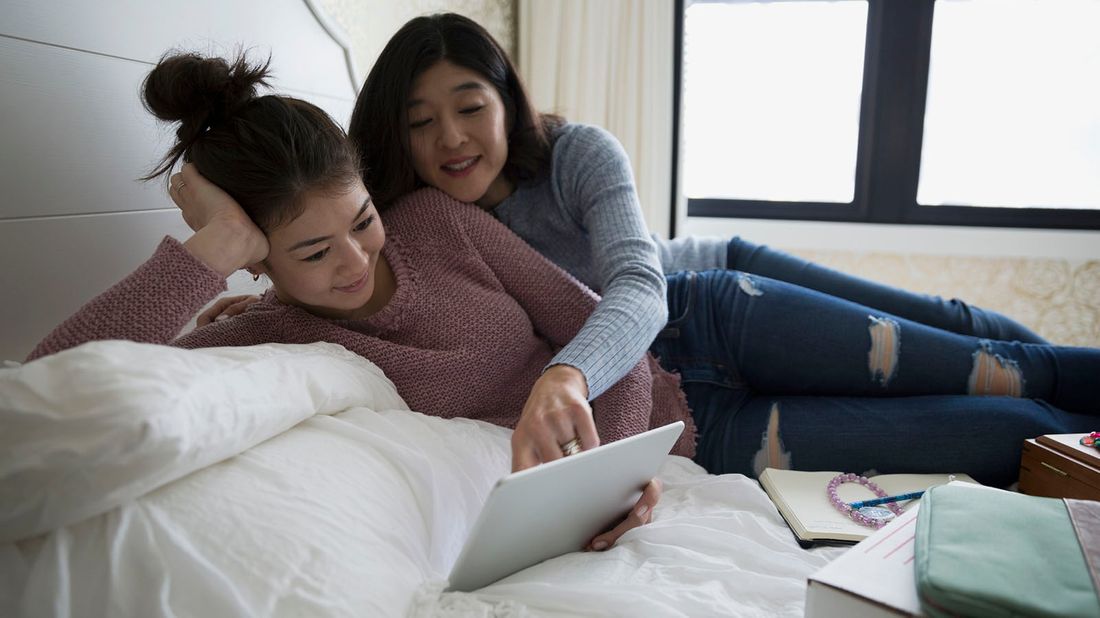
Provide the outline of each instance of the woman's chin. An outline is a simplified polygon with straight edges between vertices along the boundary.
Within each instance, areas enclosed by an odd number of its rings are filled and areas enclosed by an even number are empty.
[[[455,200],[468,203],[476,203],[485,193],[485,188],[469,182],[457,182],[452,180],[449,182],[443,182],[435,187],[439,189]]]
[[[345,319],[356,319],[370,316],[377,312],[380,308],[372,305],[371,301],[373,297],[374,283],[373,279],[367,283],[364,289],[353,295],[349,295],[344,299],[340,299],[339,308],[332,309],[342,313]]]

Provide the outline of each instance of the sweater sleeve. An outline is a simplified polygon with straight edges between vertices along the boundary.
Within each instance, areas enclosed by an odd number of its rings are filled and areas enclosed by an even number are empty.
[[[667,322],[666,283],[656,249],[644,222],[628,159],[621,145],[610,133],[593,126],[579,126],[559,139],[564,143],[555,146],[552,175],[560,201],[587,231],[601,287],[602,300],[575,337],[556,355],[552,362],[574,366],[586,375],[592,397],[597,396],[626,374],[644,355],[657,334]]]
[[[166,237],[149,260],[121,281],[91,300],[43,339],[28,357],[28,361],[74,347],[93,340],[120,339],[139,342],[165,344],[172,343],[189,320],[209,301],[227,288],[224,278],[193,256],[175,239]],[[181,342],[181,347],[204,347]]]
[[[452,212],[476,251],[511,297],[523,307],[538,332],[558,346],[576,339],[576,334],[597,305],[598,297],[585,286],[541,255],[503,225],[476,207],[455,202],[449,207],[435,208],[434,212]],[[588,395],[592,401],[595,424],[602,441],[610,442],[648,429],[652,408],[652,376],[647,360],[643,357],[601,393]],[[438,199],[449,199],[440,194]]]

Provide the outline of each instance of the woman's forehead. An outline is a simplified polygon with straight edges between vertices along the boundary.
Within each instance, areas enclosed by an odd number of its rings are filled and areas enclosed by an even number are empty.
[[[374,209],[373,201],[360,180],[349,189],[342,191],[309,191],[301,197],[301,212],[288,222],[270,231],[269,238],[287,239],[294,236],[307,235],[322,228],[352,224],[364,213]]]
[[[453,63],[445,59],[439,61],[420,74],[413,82],[408,103],[410,107],[423,103],[425,98],[443,95],[453,95],[472,90],[478,91],[493,90],[491,85],[484,75],[474,70]]]

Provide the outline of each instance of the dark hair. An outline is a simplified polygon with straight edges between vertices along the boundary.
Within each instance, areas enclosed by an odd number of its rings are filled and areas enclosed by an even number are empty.
[[[358,156],[341,128],[322,109],[299,99],[277,95],[255,96],[258,85],[268,85],[270,58],[261,65],[250,66],[242,53],[234,61],[191,54],[165,55],[142,83],[142,99],[147,110],[163,121],[178,121],[177,142],[144,181],[168,174],[180,159],[193,163],[202,175],[227,192],[265,233],[301,214],[303,195],[310,191],[338,192],[349,188],[359,175]]]
[[[509,154],[502,173],[513,182],[533,179],[548,172],[554,130],[564,122],[560,117],[535,111],[514,66],[502,48],[484,28],[466,17],[451,12],[411,19],[389,40],[369,74],[356,103],[349,126],[349,136],[360,152],[365,184],[378,205],[384,206],[423,184],[416,176],[411,159],[408,130],[407,103],[413,82],[424,72],[443,59],[478,73],[494,86],[502,99],[511,128],[508,136]]]

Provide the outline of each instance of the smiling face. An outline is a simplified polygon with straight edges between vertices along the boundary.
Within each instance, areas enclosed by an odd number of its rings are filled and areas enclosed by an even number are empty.
[[[513,192],[514,186],[501,173],[508,157],[506,110],[499,94],[491,84],[477,72],[456,65],[446,60],[441,60],[418,76],[413,84],[408,103],[409,141],[414,170],[422,181],[441,190],[460,201],[475,202],[484,207],[493,207]]]
[[[371,314],[384,305],[392,291],[389,287],[388,267],[380,264],[380,252],[385,240],[385,233],[377,212],[362,182],[357,179],[350,190],[338,195],[311,193],[306,196],[303,212],[290,222],[267,233],[270,249],[268,256],[256,270],[265,274],[272,280],[278,298],[285,303],[299,306],[318,316],[340,319],[360,317]]]

